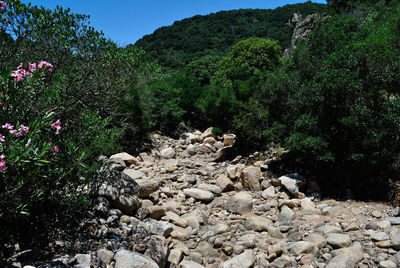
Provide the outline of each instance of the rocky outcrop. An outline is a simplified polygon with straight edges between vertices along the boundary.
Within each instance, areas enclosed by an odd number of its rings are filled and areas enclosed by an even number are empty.
[[[284,57],[292,57],[294,51],[300,39],[306,38],[309,33],[314,29],[318,22],[325,20],[329,17],[328,16],[319,14],[314,14],[307,16],[303,21],[301,15],[295,13],[293,18],[291,22],[289,23],[293,24],[296,23],[296,25],[293,31],[293,33],[291,41],[291,46],[284,51]]]
[[[93,200],[93,207],[75,232],[77,236],[76,240],[56,241],[45,250],[56,253],[52,261],[40,262],[41,257],[33,251],[21,251],[8,261],[16,267],[32,264],[36,267],[152,267],[156,268],[175,267],[321,267],[400,267],[400,221],[399,212],[382,203],[342,202],[330,200],[321,201],[303,191],[310,190],[309,180],[299,174],[276,175],[268,168],[274,156],[259,152],[247,157],[238,157],[231,161],[215,162],[218,149],[230,144],[234,135],[215,136],[209,128],[206,132],[187,133],[178,141],[157,134],[153,135],[153,151],[137,155],[117,154],[104,161],[108,166],[99,169],[99,181],[89,189]]]

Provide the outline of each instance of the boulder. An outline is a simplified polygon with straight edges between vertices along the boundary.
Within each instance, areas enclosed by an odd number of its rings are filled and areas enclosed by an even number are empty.
[[[225,209],[233,213],[243,214],[251,211],[252,207],[252,196],[248,193],[244,192],[240,192],[229,198],[225,204]]]
[[[137,159],[137,158],[125,152],[123,152],[121,153],[115,154],[109,157],[111,158],[108,159],[118,159],[116,158],[122,159],[125,163],[129,165],[131,164],[135,165],[139,165],[140,163]]]
[[[201,134],[199,141],[200,140],[202,143],[206,138],[211,137],[216,138],[216,136],[213,132],[213,128],[211,127],[207,129]]]
[[[146,256],[139,253],[126,250],[120,250],[115,254],[114,258],[116,262],[115,264],[115,268],[160,268],[159,265],[150,258]]]
[[[230,191],[234,190],[234,185],[232,181],[224,174],[222,174],[217,178],[216,183],[221,189],[224,192]]]
[[[160,153],[161,157],[162,157],[166,159],[170,159],[174,157],[175,157],[176,153],[174,149],[169,147],[170,148],[166,148],[162,150],[161,151]]]
[[[283,206],[280,213],[278,215],[278,222],[282,225],[287,225],[291,224],[296,217],[295,213],[288,207],[287,206]]]
[[[169,252],[169,247],[166,238],[163,236],[151,236],[147,241],[146,246],[146,250],[144,254],[146,256],[150,258],[155,261],[158,265],[160,267],[165,267],[168,258]]]
[[[142,179],[144,176],[145,175],[141,172],[134,169],[127,168],[122,172],[127,175],[134,180]]]
[[[251,190],[252,191],[261,191],[260,178],[261,180],[261,172],[258,168],[254,167],[248,167],[244,169],[243,169],[240,175],[240,181],[244,187]]]
[[[208,191],[203,190],[194,188],[190,188],[192,189],[184,189],[183,192],[185,196],[192,197],[197,200],[204,201],[212,201],[214,198],[214,194]]]
[[[236,135],[232,134],[224,134],[223,137],[223,142],[224,146],[231,146],[235,143],[236,139]]]
[[[300,187],[306,185],[306,181],[303,177],[296,173],[292,173],[294,174],[290,174],[283,176],[279,177],[278,179],[283,186],[293,195],[297,195],[298,192]]]
[[[339,248],[348,247],[351,243],[352,240],[351,239],[349,235],[345,234],[331,233],[332,234],[328,234],[326,239],[327,243],[333,247],[334,248]]]

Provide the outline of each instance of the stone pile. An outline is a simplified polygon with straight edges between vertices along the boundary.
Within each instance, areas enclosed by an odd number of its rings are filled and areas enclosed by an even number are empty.
[[[307,197],[301,190],[308,182],[298,174],[275,177],[268,169],[268,160],[258,154],[259,161],[254,161],[250,164],[244,160],[229,162],[213,162],[224,149],[234,144],[236,137],[230,133],[219,138],[210,129],[203,132],[186,133],[179,141],[158,135],[153,135],[154,149],[150,152],[132,156],[126,153],[115,154],[107,159],[108,167],[104,167],[99,173],[103,179],[89,189],[95,205],[88,219],[81,224],[81,239],[70,247],[87,249],[83,253],[72,256],[64,255],[56,256],[53,261],[40,265],[36,261],[36,267],[81,267],[150,268],[178,267],[182,268],[215,267],[227,268],[270,267],[336,268],[341,267],[400,267],[400,222],[399,211],[381,203],[343,202],[332,200],[317,201],[311,196]],[[21,253],[10,260],[10,267],[22,267]],[[68,247],[64,241],[56,241],[52,246],[56,252],[58,248]]]

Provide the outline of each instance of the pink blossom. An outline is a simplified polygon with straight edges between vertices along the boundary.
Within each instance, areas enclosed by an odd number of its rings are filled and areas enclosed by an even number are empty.
[[[29,68],[28,66],[29,70],[30,72],[31,70],[31,72],[37,69],[37,63],[30,63],[28,64]]]
[[[60,133],[58,132],[62,129],[60,120],[57,120],[57,121],[51,124],[51,128],[54,129],[56,129],[56,133]]]
[[[38,68],[45,68],[50,70],[48,71],[53,71],[53,65],[46,61],[40,61],[38,65],[37,64]]]
[[[6,167],[5,162],[4,160],[0,160],[0,171],[4,171]]]
[[[5,135],[4,137],[1,133],[0,136],[0,142],[4,142],[5,140]]]
[[[1,127],[8,130],[12,130],[14,127],[14,126],[8,123],[7,123]]]
[[[57,146],[53,146],[55,147],[51,148],[51,150],[53,154],[57,154],[59,152],[59,148]]]
[[[18,67],[18,69],[13,71],[11,75],[11,77],[14,77],[14,81],[17,82],[18,82],[24,79],[25,78],[30,76],[31,74],[30,72],[24,69],[23,68],[23,64],[21,63]]]
[[[21,128],[27,135],[29,131],[29,127],[27,126],[21,125]]]
[[[4,160],[5,158],[5,156],[4,155],[0,155],[0,160]]]

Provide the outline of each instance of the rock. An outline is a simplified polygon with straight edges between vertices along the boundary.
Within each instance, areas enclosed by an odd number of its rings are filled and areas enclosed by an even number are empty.
[[[166,159],[170,159],[174,157],[175,157],[176,153],[174,149],[170,147],[168,148],[164,148],[166,149],[161,150],[160,154],[161,156],[162,157]]]
[[[206,184],[202,183],[198,185],[198,188],[205,191],[208,191],[212,193],[217,195],[221,194],[222,190],[221,188],[216,185],[208,184]]]
[[[304,241],[300,241],[298,242],[294,242],[290,249],[290,252],[296,256],[298,256],[302,254],[312,253],[314,249],[314,244],[311,242]]]
[[[223,263],[218,267],[221,268],[248,268],[253,267],[253,266],[255,262],[255,258],[252,250],[248,250],[243,253]]]
[[[231,146],[235,143],[236,139],[236,135],[232,134],[224,134],[223,137],[223,142],[224,146]]]
[[[321,248],[325,246],[327,242],[326,241],[324,237],[322,235],[313,233],[314,234],[310,234],[304,239],[307,241],[313,242],[314,244],[317,248]]]
[[[394,268],[398,267],[397,264],[390,260],[387,260],[379,262],[379,266],[377,267],[382,268]]]
[[[150,217],[157,220],[166,215],[166,212],[164,208],[160,206],[150,206],[146,208],[149,213]]]
[[[382,229],[386,229],[391,227],[391,223],[387,220],[381,220],[383,221],[379,221],[377,224],[378,227]],[[374,229],[372,230],[378,230],[376,229],[378,228]]]
[[[203,144],[208,144],[212,145],[216,143],[216,141],[214,137],[208,137],[203,140]]]
[[[382,215],[381,211],[377,210],[373,210],[375,211],[371,211],[373,212],[371,213],[373,217],[378,218],[380,218]]]
[[[114,257],[114,253],[112,251],[105,249],[100,249],[96,251],[97,258],[98,257],[104,264],[109,264],[113,258]]]
[[[228,177],[231,179],[235,179],[239,177],[244,167],[243,165],[229,165],[226,170],[227,170]]]
[[[168,237],[174,230],[174,225],[173,225],[170,223],[162,221],[157,221],[153,219],[146,219],[145,223],[149,225],[148,230],[150,234],[159,235],[163,235],[161,236]]]
[[[339,227],[330,225],[325,225],[317,228],[317,232],[319,232],[325,234],[325,235],[333,233],[341,233],[342,231],[343,230]]]
[[[283,253],[283,249],[284,250],[282,245],[280,244],[274,244],[276,245],[272,245],[267,247],[268,253],[268,254],[272,255],[270,254],[275,254],[275,256],[279,256]]]
[[[348,247],[351,243],[351,239],[349,235],[345,234],[330,233],[332,234],[328,234],[326,239],[327,243],[333,247],[334,248],[339,248]]]
[[[216,138],[216,136],[217,135],[213,134],[213,128],[211,127],[207,129],[201,134],[199,141],[200,140],[201,142],[205,141],[203,140],[209,137],[213,137]]]
[[[206,258],[219,258],[219,254],[217,250],[215,249],[214,249],[213,245],[206,241],[201,241],[197,246],[195,250],[195,251],[200,253]]]
[[[188,154],[192,156],[196,154],[198,150],[196,146],[193,145],[189,145],[186,150],[187,150]]]
[[[195,262],[185,260],[183,261],[179,264],[179,268],[205,268],[205,267]]]
[[[151,259],[139,253],[126,250],[120,250],[115,254],[114,258],[116,262],[115,264],[115,268],[159,268],[159,267],[156,262],[155,262]]]
[[[70,265],[75,268],[90,268],[91,260],[91,255],[89,254],[77,254],[73,259],[69,261],[69,265]]]
[[[400,225],[400,217],[388,217],[387,220],[388,221],[393,225]]]
[[[275,198],[276,196],[275,191],[275,187],[273,186],[271,186],[269,187],[262,192],[261,196],[265,199]]]
[[[186,174],[188,175],[184,175],[182,178],[182,180],[191,184],[196,184],[198,179],[198,176],[196,175],[190,174]]]
[[[181,227],[175,226],[174,230],[170,234],[172,238],[182,241],[186,241],[188,236],[188,235],[187,231],[183,228]]]
[[[225,209],[232,213],[234,213],[243,214],[251,211],[252,207],[252,196],[248,193],[244,192],[240,192],[229,198],[225,204]]]
[[[244,226],[248,229],[261,232],[264,231],[268,231],[268,230],[272,225],[273,223],[268,218],[260,216],[251,216],[249,217],[248,217],[244,224]]]
[[[268,229],[268,231],[269,235],[273,238],[282,239],[284,238],[284,236],[281,232],[280,229],[272,226],[271,225]]]
[[[148,155],[147,153],[143,152],[139,154],[143,162],[149,163],[153,163],[154,162],[154,158],[153,157]]]
[[[149,197],[151,194],[155,192],[159,189],[160,183],[157,181],[150,180],[146,179],[141,179],[143,180],[136,180],[137,184],[138,182],[139,188],[138,197],[143,198]]]
[[[381,241],[388,240],[390,239],[388,235],[384,232],[380,232],[373,234],[371,237],[372,240],[375,241]]]
[[[286,225],[291,224],[296,217],[294,212],[288,207],[287,206],[283,206],[280,213],[279,212],[278,218],[278,222],[282,225]]]
[[[150,258],[155,261],[158,265],[160,267],[165,267],[169,253],[169,249],[167,241],[165,237],[161,236],[151,236],[149,240],[148,240],[146,244],[146,248],[147,248],[144,254],[146,256]]]
[[[363,258],[364,256],[363,252],[359,249],[355,247],[350,247],[346,248],[341,248],[333,251],[332,253],[333,257],[340,256],[348,256],[356,263],[360,262]]]
[[[400,234],[397,234],[393,236],[391,242],[393,248],[397,250],[400,250]]]
[[[186,220],[182,218],[178,215],[173,212],[169,211],[166,212],[166,216],[165,218],[169,221],[175,225],[179,226],[180,227],[186,228],[187,226],[187,222]]]
[[[124,173],[134,180],[137,180],[143,178],[144,174],[141,172],[134,169],[131,169],[127,168],[122,172]]]
[[[301,200],[301,207],[304,209],[313,209],[315,208],[315,204],[308,198],[307,197]]]
[[[295,195],[299,192],[299,188],[304,185],[306,184],[306,182],[304,178],[298,174],[296,173],[292,173],[294,174],[291,174],[279,177],[278,179],[283,186],[293,195]]]
[[[183,135],[186,140],[187,143],[189,144],[193,144],[197,142],[198,142],[198,137],[195,135],[191,133],[186,133]]]
[[[214,195],[211,192],[199,189],[193,188],[191,189],[184,189],[183,193],[184,193],[185,196],[192,197],[197,200],[206,201],[211,201],[214,199]]]
[[[339,255],[330,260],[326,267],[327,268],[354,268],[357,263],[354,260],[351,256],[345,255]]]
[[[222,174],[217,178],[216,183],[222,190],[224,192],[230,191],[234,190],[234,185],[232,181],[224,174]]]
[[[111,159],[106,162],[111,165],[111,167],[119,171],[123,171],[126,167],[126,166],[125,162],[122,159],[118,158],[113,158],[115,159]]]
[[[135,165],[139,165],[139,161],[133,156],[127,153],[123,152],[121,153],[115,154],[111,156],[110,155],[110,160],[115,159],[121,159],[126,163],[129,165],[131,164]]]
[[[261,191],[260,178],[261,180],[261,172],[258,168],[254,167],[248,167],[244,169],[243,169],[240,175],[240,181],[244,187],[251,190],[252,191]]]
[[[178,265],[181,261],[183,257],[183,254],[182,249],[178,248],[175,248],[170,251],[170,254],[168,258],[168,261],[173,264]]]
[[[119,209],[125,214],[129,215],[136,211],[140,207],[141,203],[137,197],[140,190],[140,188],[136,181],[131,179],[129,176],[124,173],[120,172],[109,167],[103,167],[98,170],[98,181],[92,185],[89,194],[92,197],[103,197],[107,199],[112,207]]]

